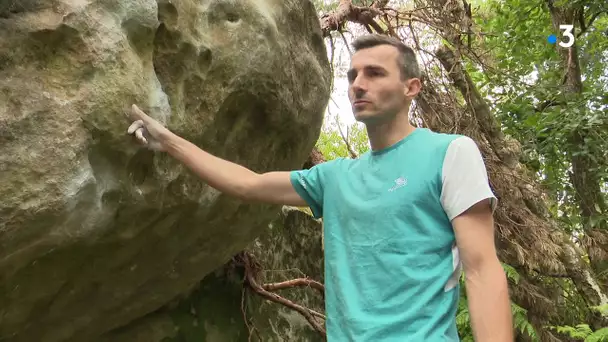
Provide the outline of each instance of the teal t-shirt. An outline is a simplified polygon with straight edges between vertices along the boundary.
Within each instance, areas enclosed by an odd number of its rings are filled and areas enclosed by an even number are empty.
[[[328,341],[391,341],[436,342],[459,341],[455,320],[459,296],[458,276],[460,271],[453,229],[442,201],[444,163],[446,152],[451,142],[463,136],[437,133],[419,127],[398,143],[383,150],[365,153],[357,159],[338,159],[318,165],[308,170],[292,171],[291,181],[295,189],[308,203],[316,218],[324,217],[325,272],[327,331]],[[486,186],[481,197],[492,197]],[[487,177],[481,184],[487,185]]]

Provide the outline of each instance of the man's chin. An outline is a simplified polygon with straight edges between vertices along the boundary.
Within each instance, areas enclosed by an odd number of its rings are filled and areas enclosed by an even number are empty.
[[[354,116],[355,120],[362,123],[366,123],[368,121],[373,120],[374,116],[374,113],[363,110],[361,111],[354,112]]]

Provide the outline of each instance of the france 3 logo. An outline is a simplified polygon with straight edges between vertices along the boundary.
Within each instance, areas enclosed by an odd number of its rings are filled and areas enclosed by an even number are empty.
[[[562,33],[562,37],[567,39],[565,40],[567,41],[560,40],[558,44],[558,45],[562,47],[567,48],[571,47],[574,43],[575,39],[573,32],[573,25],[559,25],[559,30],[564,30]],[[550,34],[547,39],[550,44],[554,44],[558,42],[558,37],[554,34]]]

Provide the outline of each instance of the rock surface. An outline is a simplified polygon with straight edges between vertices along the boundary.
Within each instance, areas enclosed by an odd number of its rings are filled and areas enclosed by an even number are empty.
[[[315,144],[330,91],[330,69],[315,10],[309,1],[301,0],[158,0],[0,0],[0,341],[90,341],[154,311],[188,290],[250,243],[276,214],[278,207],[244,203],[228,198],[207,186],[169,157],[142,150],[126,134],[125,111],[134,102],[175,132],[216,155],[259,171],[297,169]]]
[[[268,342],[288,342],[324,341],[320,334],[314,331],[303,317],[295,311],[282,305],[270,302],[248,291],[242,301],[242,291],[243,271],[230,262],[208,275],[193,292],[185,298],[170,304],[121,328],[104,335],[98,342],[199,342],[203,341],[220,342],[250,341],[248,329],[244,322],[243,307],[249,321],[249,327],[255,327],[252,340]],[[283,211],[271,222],[268,229],[247,248],[251,251],[264,269],[261,281],[266,283],[279,282],[307,276],[318,281],[323,281],[323,271],[322,228],[321,223],[302,211],[285,206]],[[324,313],[323,300],[318,292],[310,288],[292,288],[276,292],[285,298],[321,313]]]

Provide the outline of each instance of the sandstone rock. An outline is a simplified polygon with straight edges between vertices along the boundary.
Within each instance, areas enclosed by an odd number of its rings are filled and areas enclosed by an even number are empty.
[[[329,65],[315,10],[308,0],[158,0],[0,0],[0,341],[88,341],[151,312],[187,290],[253,240],[276,213],[277,207],[242,203],[217,193],[167,156],[140,149],[126,134],[125,110],[134,102],[176,132],[212,153],[259,171],[295,168],[302,164],[317,138],[329,92]]]
[[[244,301],[242,291],[243,271],[230,262],[208,275],[193,292],[176,303],[172,303],[121,328],[102,336],[99,342],[195,342],[206,341],[219,342],[250,341],[248,329],[255,327],[252,340],[257,341],[258,337],[265,342],[297,341],[301,342],[324,341],[320,334],[313,330],[305,319],[295,311],[282,305],[268,301],[246,290]],[[265,283],[280,282],[296,278],[307,277],[323,282],[323,252],[321,247],[322,231],[321,223],[303,212],[293,208],[285,207],[271,223],[268,230],[247,247],[256,257],[264,269],[260,281]],[[324,313],[324,303],[322,297],[316,290],[309,288],[292,288],[276,291],[283,297],[320,313]],[[249,327],[244,322],[243,311],[246,311]]]

